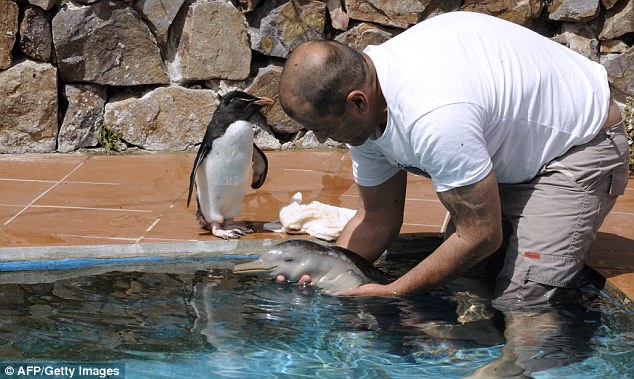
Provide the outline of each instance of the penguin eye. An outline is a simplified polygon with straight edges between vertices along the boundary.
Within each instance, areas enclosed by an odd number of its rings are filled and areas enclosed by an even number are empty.
[[[250,100],[248,99],[237,97],[231,97],[233,98],[229,99],[228,104],[230,104],[235,101],[237,100],[240,101],[247,102]]]

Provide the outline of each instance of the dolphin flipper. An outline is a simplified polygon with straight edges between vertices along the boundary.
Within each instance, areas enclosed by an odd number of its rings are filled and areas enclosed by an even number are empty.
[[[251,187],[254,189],[260,188],[263,184],[266,178],[268,170],[268,161],[266,157],[260,148],[255,144],[253,144],[252,167],[253,174]]]

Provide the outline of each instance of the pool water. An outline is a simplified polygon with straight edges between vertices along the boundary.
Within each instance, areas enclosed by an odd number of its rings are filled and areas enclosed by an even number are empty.
[[[407,299],[340,298],[320,293],[316,290],[254,277],[233,275],[232,265],[254,258],[235,255],[167,261],[159,264],[102,267],[91,271],[63,270],[43,273],[0,273],[0,349],[0,362],[95,362],[124,364],[126,378],[266,378],[289,377],[326,378],[460,378],[471,376],[489,377],[492,371],[508,377],[520,374],[536,377],[619,378],[631,377],[634,372],[634,313],[585,281],[582,305],[575,309],[559,309],[547,314],[502,315],[489,308],[482,294],[487,292],[468,282]],[[380,262],[381,268],[395,274],[405,271],[415,262],[405,259]]]

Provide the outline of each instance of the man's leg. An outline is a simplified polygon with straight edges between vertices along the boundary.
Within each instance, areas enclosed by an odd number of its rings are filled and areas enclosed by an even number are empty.
[[[603,130],[590,142],[573,148],[565,154],[553,160],[529,183],[508,185],[500,185],[503,220],[510,223],[512,229],[503,267],[496,281],[493,305],[502,310],[522,309],[527,307],[569,302],[577,297],[579,277],[583,269],[585,256],[596,236],[597,231],[614,204],[617,196],[623,193],[627,182],[628,143],[622,124]]]

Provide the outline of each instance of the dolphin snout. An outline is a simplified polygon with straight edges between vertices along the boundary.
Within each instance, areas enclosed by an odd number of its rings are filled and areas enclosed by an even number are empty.
[[[279,266],[275,265],[268,262],[266,262],[259,260],[255,261],[249,262],[235,265],[234,270],[233,268],[233,273],[251,273],[268,272],[273,270]]]

